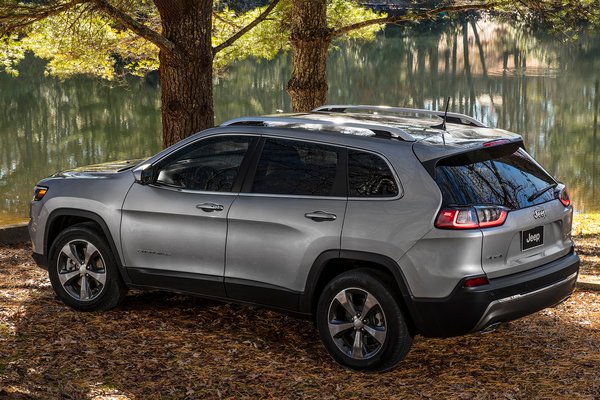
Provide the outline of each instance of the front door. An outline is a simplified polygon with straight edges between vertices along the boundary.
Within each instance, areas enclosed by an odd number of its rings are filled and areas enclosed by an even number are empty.
[[[156,165],[155,181],[151,185],[134,184],[126,197],[123,207],[121,233],[124,258],[128,272],[135,283],[147,286],[167,287],[173,290],[219,296],[224,296],[223,281],[227,227],[227,215],[241,184],[240,168],[255,137],[240,135],[222,135],[198,140],[168,156]]]

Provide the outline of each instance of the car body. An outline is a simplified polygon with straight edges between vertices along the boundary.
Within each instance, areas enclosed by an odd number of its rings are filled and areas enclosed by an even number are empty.
[[[315,319],[325,345],[336,361],[355,369],[385,370],[397,364],[409,349],[412,336],[449,337],[487,329],[501,322],[515,319],[564,301],[573,291],[580,263],[571,240],[572,208],[565,189],[525,152],[521,136],[498,129],[487,128],[467,115],[373,106],[326,106],[309,113],[239,118],[189,137],[146,160],[104,164],[62,172],[39,182],[32,202],[29,228],[36,262],[49,269],[52,284],[65,303],[82,310],[114,308],[128,287],[167,290],[236,302],[256,304]]]

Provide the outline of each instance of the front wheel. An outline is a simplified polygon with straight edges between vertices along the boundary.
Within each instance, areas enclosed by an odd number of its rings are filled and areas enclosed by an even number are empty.
[[[412,343],[412,338],[406,325],[402,311],[393,291],[380,274],[370,270],[359,269],[349,271],[334,278],[323,290],[318,303],[316,317],[321,338],[330,355],[340,364],[355,370],[383,371],[393,368],[407,355]]]
[[[127,291],[127,287],[123,282],[119,273],[114,256],[104,237],[95,229],[94,225],[85,223],[73,225],[61,232],[51,246],[48,272],[51,283],[55,292],[62,301],[69,306],[80,311],[101,311],[113,308],[123,299]]]

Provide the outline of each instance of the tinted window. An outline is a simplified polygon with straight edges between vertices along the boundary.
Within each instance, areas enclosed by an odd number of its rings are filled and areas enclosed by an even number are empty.
[[[350,150],[348,154],[348,171],[349,197],[393,197],[399,194],[398,186],[388,165],[383,158],[374,154]]]
[[[336,184],[336,176],[338,172],[339,149],[335,147],[305,142],[268,138],[265,143],[257,168],[251,192],[258,193],[297,195],[328,196],[336,195],[339,189]]]
[[[520,149],[513,153],[502,155],[490,155],[494,158],[469,162],[468,157],[463,156],[445,161],[436,167],[435,179],[442,192],[444,202],[448,205],[499,205],[514,209],[523,208],[548,201],[556,198],[552,188],[532,201],[527,200],[533,194],[547,187],[555,182],[524,150]]]
[[[225,192],[230,192],[237,178],[239,168],[253,138],[246,136],[223,136],[198,141],[178,151],[167,159],[160,168],[157,183],[190,190]]]

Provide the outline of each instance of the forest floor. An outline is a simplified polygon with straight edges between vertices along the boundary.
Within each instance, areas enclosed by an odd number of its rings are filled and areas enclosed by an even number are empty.
[[[0,247],[0,399],[117,399],[300,398],[515,399],[598,399],[600,385],[600,292],[577,289],[570,299],[558,306],[503,325],[495,332],[448,339],[428,339],[417,336],[408,357],[394,370],[381,374],[357,373],[340,367],[329,358],[312,323],[257,308],[208,302],[176,294],[132,291],[117,309],[102,313],[80,313],[67,308],[54,295],[45,271],[36,267],[31,258],[29,244]],[[587,221],[576,218],[573,231],[582,263],[582,274],[600,276],[600,217],[594,217]]]

